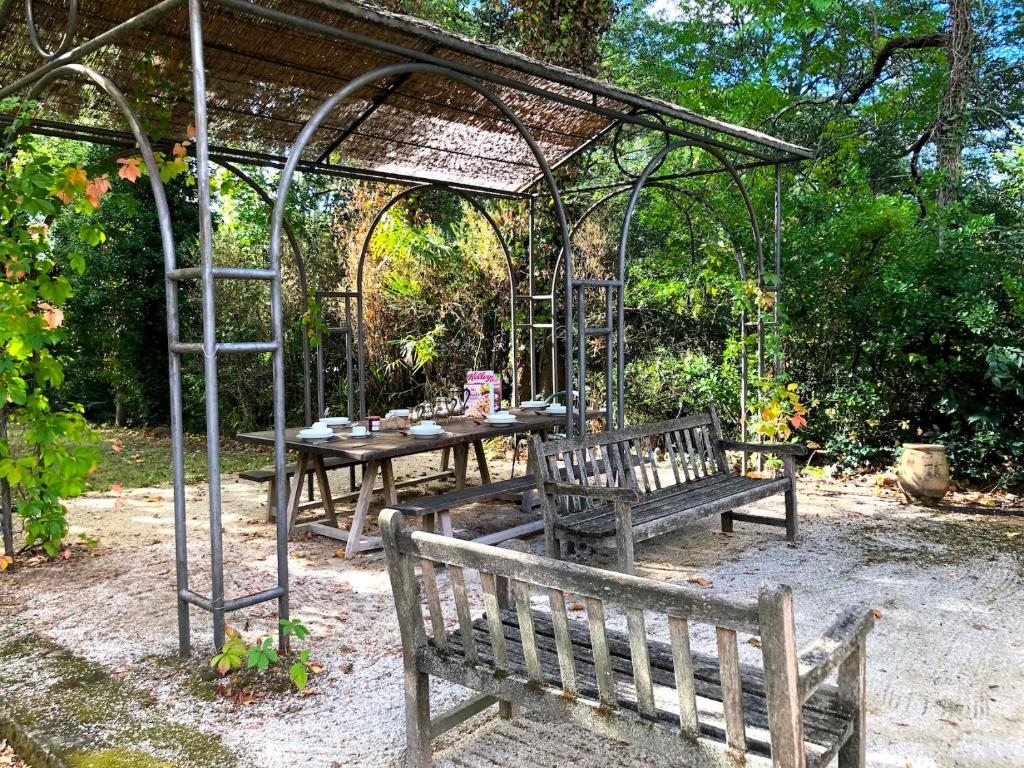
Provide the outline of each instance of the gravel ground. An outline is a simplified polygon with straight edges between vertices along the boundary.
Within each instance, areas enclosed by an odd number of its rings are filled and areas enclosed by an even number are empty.
[[[933,510],[903,503],[892,489],[871,479],[858,484],[808,480],[801,485],[802,541],[789,547],[777,529],[736,524],[736,534],[721,534],[714,519],[637,547],[639,573],[680,583],[696,579],[718,594],[753,596],[764,579],[786,582],[794,588],[800,645],[810,641],[847,605],[866,601],[882,616],[868,646],[869,765],[904,768],[1024,766],[1024,511],[1012,500],[957,493],[950,504]],[[379,553],[346,560],[335,556],[339,543],[320,538],[294,541],[291,551],[292,613],[310,627],[312,656],[324,667],[305,696],[266,690],[259,684],[236,699],[201,695],[196,667],[167,666],[176,646],[171,492],[164,487],[90,495],[71,504],[73,528],[100,540],[90,553],[78,547],[67,562],[30,564],[0,578],[0,618],[21,622],[157,697],[164,716],[191,725],[219,739],[246,766],[399,766],[404,746],[399,640],[388,582]],[[438,766],[661,766],[657,758],[572,728],[528,718],[505,722],[484,714],[442,738],[435,745]],[[230,597],[272,585],[274,563],[272,528],[262,522],[262,489],[226,478],[223,488],[227,590]],[[188,488],[191,586],[207,591],[205,487]],[[513,504],[476,505],[456,516],[456,531],[464,536],[524,522]],[[249,641],[274,630],[274,607],[266,604],[232,616],[233,623]],[[193,612],[194,648],[208,659],[212,640],[206,613]],[[467,694],[438,683],[437,711]],[[694,649],[713,650],[713,630],[695,627]],[[399,477],[427,470],[426,465],[399,465]],[[779,498],[754,505],[765,511],[781,511]],[[743,643],[743,660],[756,660],[757,648]],[[492,466],[494,477],[507,477],[508,466]],[[608,566],[609,561],[593,555],[588,562]]]

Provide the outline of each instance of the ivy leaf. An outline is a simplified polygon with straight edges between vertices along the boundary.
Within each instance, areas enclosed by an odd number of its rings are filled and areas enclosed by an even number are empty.
[[[140,157],[129,157],[127,158],[118,158],[117,162],[121,166],[118,171],[118,177],[133,183],[135,183],[142,174],[143,171]]]

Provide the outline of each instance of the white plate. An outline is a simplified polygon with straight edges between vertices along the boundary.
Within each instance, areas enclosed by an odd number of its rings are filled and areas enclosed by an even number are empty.
[[[533,400],[528,400],[520,403],[520,408],[527,409],[542,409],[547,407],[549,405],[545,401]]]
[[[439,426],[435,431],[427,431],[410,429],[409,434],[415,437],[435,437],[444,434],[445,430]]]
[[[335,435],[332,430],[328,428],[307,428],[299,430],[298,437],[303,440],[312,441],[317,441],[329,439]]]
[[[562,405],[554,404],[550,404],[545,410],[546,413],[553,414],[565,414],[567,410],[566,406]]]

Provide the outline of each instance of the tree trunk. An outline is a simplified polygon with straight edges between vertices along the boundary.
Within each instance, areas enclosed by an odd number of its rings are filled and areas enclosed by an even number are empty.
[[[942,208],[959,199],[962,165],[962,157],[968,125],[967,110],[973,77],[973,29],[971,15],[972,7],[971,0],[949,0],[949,30],[946,48],[949,71],[948,85],[941,103],[934,133],[936,152],[936,167],[942,176],[936,200],[937,206]]]

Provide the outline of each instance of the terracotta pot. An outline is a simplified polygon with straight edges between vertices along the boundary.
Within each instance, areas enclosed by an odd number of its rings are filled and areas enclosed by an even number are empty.
[[[942,499],[948,489],[950,480],[948,463],[944,444],[903,444],[903,451],[898,470],[899,485],[906,495],[926,504],[933,504]]]

